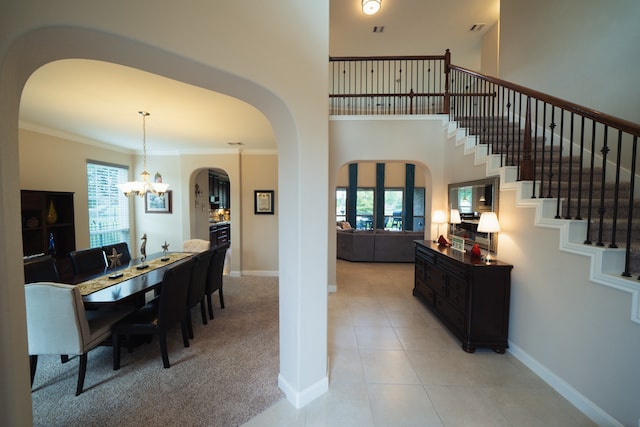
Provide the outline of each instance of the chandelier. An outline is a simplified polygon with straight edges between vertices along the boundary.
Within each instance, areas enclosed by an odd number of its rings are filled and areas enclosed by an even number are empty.
[[[159,195],[165,194],[170,184],[165,184],[161,182],[149,182],[150,173],[147,170],[146,143],[146,118],[151,114],[145,111],[139,111],[139,114],[142,115],[143,123],[143,172],[141,173],[142,181],[135,181],[117,185],[119,189],[123,192],[125,196],[133,196],[138,195],[142,197],[148,192]],[[158,173],[156,176],[160,176]]]

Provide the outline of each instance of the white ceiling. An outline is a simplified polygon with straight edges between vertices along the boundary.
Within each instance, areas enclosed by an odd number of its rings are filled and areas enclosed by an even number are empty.
[[[46,64],[31,76],[24,88],[20,108],[21,127],[66,136],[73,139],[96,141],[140,152],[142,148],[142,118],[137,111],[144,110],[151,113],[146,122],[147,136],[147,151],[151,154],[174,153],[199,153],[230,149],[229,143],[242,142],[242,149],[267,150],[276,148],[273,130],[263,114],[253,107],[234,98],[138,70],[109,63],[77,59],[70,59]],[[332,56],[411,55],[442,54],[448,47],[454,55],[479,56],[481,35],[499,19],[499,0],[382,0],[381,12],[373,16],[365,16],[360,10],[360,0],[330,0],[330,51]],[[468,28],[477,23],[487,24],[482,31],[472,31]],[[382,33],[372,33],[374,25],[385,26]]]

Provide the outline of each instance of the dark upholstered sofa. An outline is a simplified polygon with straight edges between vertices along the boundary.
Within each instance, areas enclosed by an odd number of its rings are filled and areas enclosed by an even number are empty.
[[[415,254],[415,249],[414,240],[424,240],[424,232],[405,231],[361,230],[348,229],[346,230],[337,230],[337,258],[350,261],[371,262],[414,262]]]

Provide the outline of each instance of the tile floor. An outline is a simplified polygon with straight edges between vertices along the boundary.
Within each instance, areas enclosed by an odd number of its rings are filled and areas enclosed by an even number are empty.
[[[386,264],[354,263],[338,260],[337,267],[338,292],[329,295],[328,306],[329,392],[297,411],[285,398],[247,423],[245,427],[270,426],[513,426],[595,426],[590,420],[510,354],[499,355],[490,350],[478,350],[473,354],[465,353],[456,338],[412,295],[413,281],[413,264]]]

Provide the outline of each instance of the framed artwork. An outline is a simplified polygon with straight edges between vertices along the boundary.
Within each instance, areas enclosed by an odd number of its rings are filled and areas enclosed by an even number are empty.
[[[145,213],[165,213],[172,214],[172,191],[168,190],[164,195],[160,196],[149,192],[145,193]]]
[[[274,190],[254,190],[254,214],[274,214]]]

